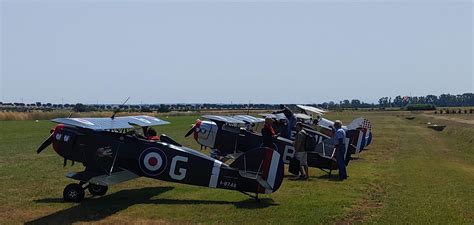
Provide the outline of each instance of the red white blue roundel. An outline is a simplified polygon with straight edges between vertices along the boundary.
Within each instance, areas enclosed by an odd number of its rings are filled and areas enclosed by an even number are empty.
[[[154,147],[150,147],[152,148],[145,149],[141,154],[139,160],[139,164],[141,171],[150,176],[155,176],[159,175],[164,171],[166,167],[167,161],[166,155],[164,153],[161,149]]]

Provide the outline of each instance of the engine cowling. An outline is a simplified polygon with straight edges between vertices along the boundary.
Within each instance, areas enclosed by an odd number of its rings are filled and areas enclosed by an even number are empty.
[[[210,148],[214,148],[215,146],[216,139],[218,128],[217,124],[213,122],[209,121],[200,121],[195,125],[194,130],[194,137],[197,142],[203,146],[209,147]]]

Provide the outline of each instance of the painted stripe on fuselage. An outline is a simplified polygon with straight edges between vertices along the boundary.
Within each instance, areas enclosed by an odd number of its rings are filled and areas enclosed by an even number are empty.
[[[214,165],[212,171],[212,172],[209,183],[209,187],[214,188],[218,187],[217,186],[219,176],[222,163],[222,162],[216,160],[214,161]]]
[[[364,136],[364,132],[363,131],[359,131],[357,146],[357,153],[359,153],[362,149],[363,145],[362,147],[362,141]]]
[[[267,181],[273,190],[275,182],[279,164],[280,155],[278,152],[274,151],[272,155],[270,169]]]

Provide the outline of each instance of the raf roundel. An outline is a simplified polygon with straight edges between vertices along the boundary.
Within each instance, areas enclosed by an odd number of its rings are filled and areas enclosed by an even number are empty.
[[[153,147],[151,148],[146,149],[141,153],[139,161],[140,169],[146,174],[150,176],[157,176],[161,174],[165,169],[167,164],[167,160],[166,156],[162,150],[158,148]]]

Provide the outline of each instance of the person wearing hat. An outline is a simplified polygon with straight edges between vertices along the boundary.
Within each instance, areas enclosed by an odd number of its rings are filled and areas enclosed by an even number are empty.
[[[270,148],[275,149],[274,140],[274,139],[276,136],[276,134],[272,126],[273,124],[273,120],[272,118],[267,116],[265,119],[265,123],[263,128],[261,129],[261,133],[263,137],[263,140],[262,147],[266,147]]]
[[[342,123],[339,119],[334,122],[334,129],[335,133],[333,138],[334,138],[335,147],[336,151],[336,157],[339,173],[339,177],[342,181],[343,180],[347,179],[347,175],[345,161],[346,146],[345,143],[346,134],[344,130],[343,128],[342,130]]]

